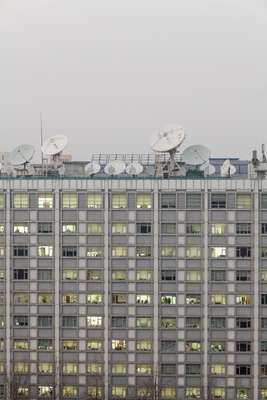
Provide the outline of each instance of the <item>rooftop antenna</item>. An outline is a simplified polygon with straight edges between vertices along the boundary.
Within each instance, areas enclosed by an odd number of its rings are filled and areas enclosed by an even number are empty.
[[[40,112],[40,139],[41,149],[42,149],[43,143],[43,127],[42,112]],[[42,150],[41,151],[41,157],[42,173],[44,170],[44,159]]]
[[[210,157],[210,150],[206,147],[202,145],[191,145],[185,149],[182,155],[182,160],[187,164],[193,166],[199,167],[204,164],[207,163]]]
[[[265,148],[265,144],[262,144],[261,148],[262,150],[262,162],[266,162],[267,160],[266,161]]]
[[[60,157],[62,153],[68,142],[68,138],[66,136],[62,135],[58,135],[49,138],[44,142],[41,149],[42,149],[42,153],[46,155],[51,157],[54,167],[61,163]]]

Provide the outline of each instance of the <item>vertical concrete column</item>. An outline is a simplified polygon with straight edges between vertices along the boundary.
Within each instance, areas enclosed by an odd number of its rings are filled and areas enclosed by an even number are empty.
[[[158,280],[159,260],[159,233],[158,229],[159,223],[159,202],[158,200],[159,196],[159,192],[155,182],[154,196],[153,201],[154,206],[153,227],[154,242],[153,247],[154,268],[153,275],[154,289],[153,287],[154,293],[154,298],[153,305],[154,303],[153,324],[154,331],[153,344],[153,354],[154,360],[153,359],[154,376],[156,380],[159,372],[158,370],[159,358],[158,360],[159,348],[158,344],[159,314],[159,308],[158,304],[159,300]]]
[[[6,241],[5,246],[6,268],[5,274],[6,292],[6,322],[5,320],[6,326],[6,373],[9,384],[10,383],[11,375],[11,319],[10,321],[11,313],[10,307],[11,301],[10,297],[11,281],[11,266],[10,259],[11,251],[10,253],[11,229],[11,194],[10,190],[6,190],[5,207],[5,219],[6,225],[5,229]],[[10,387],[8,383],[6,391],[6,399],[10,400]]]
[[[104,382],[105,400],[108,400],[109,392],[109,367],[108,363],[109,359],[109,199],[108,184],[106,180],[105,184],[104,205],[105,205],[104,212]]]
[[[208,193],[207,182],[205,182],[204,199],[204,217],[203,236],[204,242],[203,255],[204,263],[203,286],[203,392],[204,390],[203,397],[206,400],[208,400],[209,392],[208,394],[209,389],[208,380],[208,304],[209,300],[208,295],[208,278],[209,280],[208,273]]]
[[[253,321],[254,325],[253,344],[254,353],[253,368],[253,392],[254,390],[253,399],[258,400],[259,396],[258,393],[259,389],[258,385],[259,375],[259,192],[258,181],[255,181],[254,204],[254,291],[254,307],[253,314],[254,312]]]
[[[60,193],[57,188],[55,191],[55,241],[54,245],[55,273],[55,399],[58,400],[61,398],[60,387],[61,387],[60,382],[60,236],[61,232],[60,227]]]

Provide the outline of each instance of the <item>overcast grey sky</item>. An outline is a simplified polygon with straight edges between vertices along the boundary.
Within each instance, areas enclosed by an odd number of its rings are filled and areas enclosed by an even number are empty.
[[[33,143],[38,149],[40,131],[39,112],[43,113],[46,137],[58,134],[67,134],[70,142],[68,148],[75,158],[86,159],[91,152],[148,152],[151,135],[164,125],[171,123],[181,124],[186,130],[187,138],[184,146],[199,143],[209,146],[214,155],[237,155],[250,158],[251,150],[267,140],[267,0],[64,0],[0,0],[0,128],[1,142],[0,151],[8,150],[20,143]]]

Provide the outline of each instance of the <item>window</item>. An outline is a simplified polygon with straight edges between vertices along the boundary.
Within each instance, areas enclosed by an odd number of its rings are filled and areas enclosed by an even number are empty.
[[[251,304],[251,296],[249,295],[240,295],[236,296],[236,304],[241,305],[247,305]]]
[[[65,293],[64,295],[63,293],[62,300],[63,304],[74,304],[78,303],[78,294],[72,293]]]
[[[161,280],[164,281],[176,281],[176,271],[174,270],[162,270],[161,273]]]
[[[176,341],[174,340],[162,340],[161,342],[161,346],[160,348],[162,352],[176,352]]]
[[[113,246],[112,249],[112,257],[127,257],[127,247],[123,246]]]
[[[161,374],[164,375],[175,375],[176,373],[176,364],[161,364]]]
[[[223,209],[221,208],[226,208],[226,194],[224,193],[219,194],[213,193],[211,195],[211,208],[214,209],[218,208]]]
[[[88,363],[87,368],[87,372],[92,375],[100,375],[103,371],[103,365],[99,362],[95,362],[93,363]]]
[[[164,294],[160,296],[160,300],[161,304],[168,305],[176,305],[176,295],[174,294]]]
[[[53,372],[53,364],[49,362],[40,362],[38,365],[38,373],[43,374],[52,374]]]
[[[166,329],[175,329],[176,327],[176,318],[161,318],[161,328]]]
[[[262,193],[261,196],[261,208],[267,208],[267,195],[266,193]]]
[[[192,194],[188,193],[186,193],[186,208],[189,209],[201,209],[201,194],[199,193]]]
[[[148,387],[137,387],[136,390],[136,394],[138,399],[151,399],[152,397],[152,388]]]
[[[126,271],[120,270],[116,270],[112,271],[112,280],[115,281],[122,281],[126,280]]]
[[[211,387],[211,392],[212,400],[221,400],[225,399],[225,389],[223,388],[217,387],[213,387],[212,389]]]
[[[78,277],[78,273],[77,270],[68,269],[64,269],[63,272],[63,280],[74,281],[76,281]]]
[[[38,339],[38,350],[46,351],[50,351],[53,350],[53,343],[52,339]]]
[[[102,298],[102,294],[98,293],[92,293],[87,295],[87,302],[90,304],[101,304],[103,300]]]
[[[97,193],[99,194],[88,194],[87,199],[87,204],[88,208],[99,209],[103,208],[103,197],[101,193]]]
[[[140,247],[136,247],[136,257],[151,257],[152,255],[152,250],[151,246],[142,246]]]
[[[112,342],[112,350],[119,351],[121,351],[126,350],[127,346],[126,341],[125,339],[113,339]]]
[[[226,271],[222,270],[211,270],[211,281],[225,281],[226,279]]]
[[[191,224],[187,224],[186,227],[186,233],[192,235],[200,235],[201,233],[201,224],[195,223]]]
[[[201,397],[201,389],[198,387],[186,387],[185,396],[186,394],[186,399],[200,399]]]
[[[127,194],[125,193],[121,194],[113,194],[112,197],[112,208],[117,209],[123,209],[127,208]]]
[[[41,194],[38,194],[38,208],[53,208],[53,194],[51,193],[45,193]]]
[[[38,256],[41,257],[52,257],[53,255],[53,246],[39,246],[38,249]]]
[[[103,272],[100,270],[88,270],[87,273],[87,280],[90,281],[98,281],[103,280]]]
[[[240,329],[249,329],[251,326],[251,318],[236,318],[236,327]]]
[[[52,316],[38,316],[38,327],[43,328],[50,328],[52,327],[52,323],[53,321]]]
[[[29,296],[28,293],[15,293],[13,299],[14,297],[14,304],[28,304],[29,300]]]
[[[267,341],[262,341],[261,344],[261,352],[267,352]]]
[[[152,374],[152,365],[150,364],[137,364],[136,367],[136,374],[138,374],[147,375]]]
[[[151,209],[152,207],[152,199],[151,194],[137,194],[136,197],[136,208],[141,209]]]
[[[262,223],[261,226],[261,233],[263,234],[267,234],[267,223]]]
[[[238,270],[240,271],[236,271],[236,281],[250,281],[251,279],[251,272],[248,270]]]
[[[201,281],[201,273],[200,271],[190,270],[191,271],[186,271],[186,281],[190,281],[194,282],[197,281]]]
[[[28,255],[28,246],[14,246],[13,251],[13,256],[16,257],[27,257]]]
[[[225,342],[211,342],[210,345],[210,350],[212,353],[216,353],[225,352]]]
[[[66,362],[64,363],[63,364],[63,374],[76,374],[77,372],[77,364],[72,362]]]
[[[250,365],[242,364],[237,364],[235,368],[236,374],[237,375],[246,376],[250,375],[251,371],[251,369]]]
[[[23,385],[19,385],[18,387],[17,385],[16,391],[16,395],[22,397],[28,397],[29,393],[29,388],[27,386]]]
[[[53,394],[53,386],[38,386],[38,397],[48,397],[52,398]]]
[[[262,247],[261,250],[261,257],[263,258],[267,258],[267,247]]]
[[[137,223],[136,226],[136,232],[139,234],[150,234],[151,232],[151,223]]]
[[[261,304],[263,305],[267,305],[267,294],[261,294]]]
[[[145,294],[137,294],[136,297],[136,303],[139,304],[143,304],[141,305],[147,304],[151,304],[151,295]]]
[[[75,386],[63,386],[62,392],[63,396],[70,398],[77,396],[78,392],[77,387]]]
[[[53,295],[48,293],[41,293],[43,294],[38,294],[38,304],[46,305],[47,304],[52,304],[53,302]]]
[[[62,232],[66,234],[72,234],[76,232],[76,228],[77,228],[76,224],[70,223],[68,224],[63,224],[62,227]]]
[[[14,350],[20,350],[20,351],[24,350],[28,350],[29,348],[29,344],[27,340],[14,340]]]
[[[4,257],[5,253],[5,248],[4,247],[0,247],[0,257]]]
[[[53,271],[50,269],[42,269],[38,270],[38,280],[41,281],[51,281],[53,278]]]
[[[267,388],[263,388],[262,390],[261,388],[261,400],[266,400],[267,398]]]
[[[4,208],[5,204],[5,198],[3,193],[0,193],[0,208]]]
[[[28,325],[28,316],[14,316],[14,326],[17,327],[27,327]]]
[[[188,352],[200,352],[201,350],[201,343],[199,342],[194,342],[188,341],[187,343],[186,341],[185,347],[185,351]]]
[[[226,303],[226,296],[221,294],[213,294],[211,297],[211,303],[214,305],[225,305]]]
[[[77,326],[77,317],[75,316],[63,316],[62,323],[63,327],[66,328],[76,328]]]
[[[236,399],[239,400],[249,400],[250,398],[250,390],[246,388],[238,388],[236,392]]]
[[[164,234],[176,234],[176,224],[174,223],[162,223],[161,226],[161,233]]]
[[[77,255],[77,247],[75,246],[63,246],[62,249],[62,256],[65,257],[76,257]]]
[[[211,374],[214,375],[224,375],[225,373],[225,365],[223,364],[219,364],[220,363],[216,364],[212,364],[211,367]]]
[[[226,227],[227,225],[223,223],[215,223],[211,225],[211,234],[214,235],[224,235],[226,232]]]
[[[112,233],[115,234],[123,234],[127,233],[127,224],[125,223],[112,223]]]
[[[200,317],[186,317],[186,328],[193,329],[200,329],[201,325],[201,322]]]
[[[249,223],[237,223],[236,226],[236,234],[250,234],[251,232],[251,224]]]
[[[5,228],[4,224],[0,224],[0,234],[4,233],[5,229]]]
[[[13,279],[16,280],[28,280],[28,269],[14,269],[13,274]]]
[[[261,328],[263,329],[267,329],[267,318],[261,318]]]
[[[38,223],[38,233],[44,233],[42,234],[52,233],[53,229],[52,231],[52,223]]]
[[[16,234],[27,234],[29,233],[28,224],[14,224],[13,228],[13,232]]]
[[[186,304],[189,305],[199,305],[201,302],[201,295],[199,294],[187,294],[186,297]]]
[[[239,341],[237,342],[236,343],[236,352],[250,352],[251,350],[251,342],[245,341]]]
[[[261,375],[266,376],[267,376],[267,364],[262,364],[261,367]]]
[[[113,363],[112,366],[112,374],[117,375],[126,374],[127,370],[127,364],[123,363]]]
[[[112,297],[112,304],[127,304],[127,294],[123,294],[119,293],[121,294],[116,293],[115,295],[113,292]]]
[[[77,194],[75,193],[63,193],[62,196],[62,208],[69,208],[74,209],[72,208],[77,208],[78,203],[77,198]]]
[[[95,234],[93,235],[101,234],[102,232],[102,224],[100,223],[88,223],[87,228],[88,235],[89,234]]]
[[[93,351],[93,352],[97,351],[101,351],[103,347],[103,343],[102,340],[96,339],[92,339],[87,342],[87,347],[88,351]]]
[[[28,203],[28,194],[26,193],[15,193],[13,196],[13,207],[16,208],[28,208],[29,204]]]
[[[169,194],[161,194],[161,208],[176,208],[176,194],[171,194],[167,193]]]
[[[118,398],[120,399],[122,398],[126,398],[127,390],[126,386],[112,386],[111,390],[112,394],[113,399],[114,398]]]
[[[239,258],[250,258],[251,256],[251,247],[241,246],[237,247],[236,248],[236,257]]]
[[[4,280],[5,278],[5,271],[4,270],[0,270],[0,280]]]
[[[201,365],[199,364],[186,364],[186,375],[200,375],[201,371]]]
[[[187,247],[186,250],[186,257],[189,258],[200,258],[201,256],[201,248],[199,247]]]
[[[211,257],[214,258],[219,258],[226,257],[226,247],[211,247]]]
[[[90,328],[95,328],[102,327],[102,317],[100,316],[87,316],[87,326]]]
[[[152,328],[152,318],[150,317],[136,317],[136,327],[139,328],[145,329],[150,328]]]
[[[161,249],[161,257],[175,257],[176,255],[176,247],[174,246],[162,246]]]
[[[112,317],[112,328],[126,328],[127,326],[127,321],[126,317]]]
[[[226,326],[226,321],[225,317],[211,317],[210,320],[210,328],[213,329],[224,329]]]
[[[166,400],[169,399],[176,399],[176,388],[172,387],[164,387],[166,388],[162,388],[160,392],[161,398],[162,399]]]
[[[24,362],[14,362],[14,373],[23,374],[27,373],[29,371],[29,367],[28,363]]]
[[[250,209],[252,204],[251,197],[251,195],[249,194],[237,194],[236,197],[236,208],[239,209]]]
[[[87,250],[87,257],[102,257],[103,254],[102,249],[101,247],[88,247]]]
[[[136,343],[136,351],[141,352],[151,352],[152,350],[152,342],[149,340],[137,340]]]

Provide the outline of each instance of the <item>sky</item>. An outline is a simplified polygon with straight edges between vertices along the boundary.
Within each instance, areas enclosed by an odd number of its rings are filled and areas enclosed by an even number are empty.
[[[250,159],[252,149],[260,147],[267,137],[267,0],[32,0],[0,0],[0,151],[10,151],[17,145],[24,143],[34,144],[39,158],[40,150],[40,113],[42,113],[45,138],[59,134],[68,135],[69,143],[66,151],[71,152],[74,159],[88,160],[91,153],[106,152],[117,153],[150,152],[150,139],[166,125],[175,124],[185,127],[186,139],[181,150],[192,144],[203,144],[209,147],[213,156],[237,156]]]

